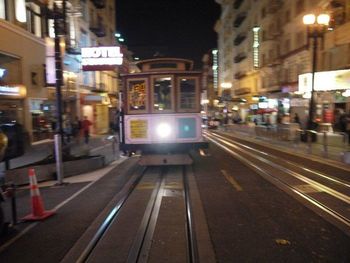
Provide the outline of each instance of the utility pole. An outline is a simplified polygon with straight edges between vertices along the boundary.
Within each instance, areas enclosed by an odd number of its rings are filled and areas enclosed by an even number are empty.
[[[56,168],[57,180],[59,185],[63,185],[63,176],[64,178],[63,171],[62,155],[63,133],[62,105],[62,96],[61,89],[63,82],[62,66],[62,62],[60,46],[60,35],[66,33],[62,31],[62,27],[61,20],[63,20],[64,25],[65,23],[64,16],[59,10],[56,3],[54,3],[53,13],[54,23],[55,38],[54,39],[55,57],[55,61],[56,71],[55,69],[56,77],[56,111],[57,127],[55,137],[55,146]],[[63,13],[65,13],[65,0],[63,2]]]

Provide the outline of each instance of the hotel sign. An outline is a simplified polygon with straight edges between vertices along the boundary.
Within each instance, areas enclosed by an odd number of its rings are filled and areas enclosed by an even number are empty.
[[[113,46],[111,47],[96,47],[82,48],[82,67],[83,71],[95,71],[112,70],[118,65],[122,65],[123,61],[123,55],[120,51],[120,47]]]

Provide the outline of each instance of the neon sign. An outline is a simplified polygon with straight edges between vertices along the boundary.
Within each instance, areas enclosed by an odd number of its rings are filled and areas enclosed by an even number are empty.
[[[92,71],[113,70],[117,65],[121,65],[123,62],[123,55],[120,51],[120,47],[91,47],[87,48],[82,48],[82,69],[85,71]]]

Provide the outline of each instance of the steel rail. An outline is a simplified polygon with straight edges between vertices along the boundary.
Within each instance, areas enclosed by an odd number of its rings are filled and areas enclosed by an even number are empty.
[[[161,198],[164,190],[165,180],[164,175],[165,171],[163,166],[159,175],[159,179],[155,187],[149,200],[142,220],[135,239],[131,248],[128,255],[127,262],[133,263],[136,262],[147,262],[148,256],[148,252],[151,246],[154,232],[157,220],[159,213],[161,202]]]
[[[281,160],[286,163],[290,165],[298,168],[310,173],[327,180],[338,184],[343,187],[350,188],[350,186],[349,182],[324,174],[314,170],[312,170],[306,167],[301,165],[294,162],[285,160],[277,156],[270,154],[268,154],[260,150],[255,149],[251,147],[235,141],[224,136],[217,134],[210,134],[213,136],[228,140],[232,143],[238,145],[247,149],[258,153],[264,155],[268,156],[276,160]]]
[[[227,145],[228,145],[249,155],[271,166],[279,170],[291,175],[300,180],[311,185],[317,189],[321,191],[325,192],[339,199],[348,204],[350,204],[350,197],[319,183],[298,173],[273,162],[267,159],[261,157],[255,154],[248,151],[243,150],[239,148],[234,143],[223,140],[225,139],[217,139],[219,140]]]
[[[199,259],[198,250],[194,224],[192,208],[190,198],[190,192],[188,178],[185,165],[182,169],[183,173],[184,194],[185,196],[186,216],[187,222],[186,226],[187,230],[188,249],[189,253],[188,258],[189,262],[194,263],[199,262]]]
[[[130,186],[129,186],[125,189],[122,190],[123,194],[122,198],[118,201],[116,205],[109,213],[106,218],[98,229],[94,236],[88,244],[80,255],[76,262],[78,263],[82,263],[87,261],[92,252],[98,243],[107,231],[108,229],[116,218],[120,211],[123,206],[140,181],[147,170],[147,168],[143,168],[139,175],[137,176]]]
[[[333,210],[333,209],[322,203],[317,200],[309,195],[301,191],[295,187],[276,177],[244,157],[233,151],[229,148],[216,141],[211,137],[215,136],[206,135],[206,137],[215,144],[229,152],[232,155],[246,164],[251,167],[259,173],[266,177],[267,177],[278,183],[278,184],[283,186],[295,193],[302,198],[320,209],[338,221],[344,224],[347,228],[347,234],[350,234],[350,219]],[[240,149],[236,146],[235,148],[238,148],[238,150],[251,156],[255,155],[244,150]],[[219,139],[220,141],[225,143],[224,140]],[[274,167],[275,169],[279,168]]]

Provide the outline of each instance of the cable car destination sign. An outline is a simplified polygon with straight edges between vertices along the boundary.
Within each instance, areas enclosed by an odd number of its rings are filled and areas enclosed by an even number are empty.
[[[120,47],[116,46],[110,46],[108,47],[89,47],[81,49],[82,55],[82,67],[83,71],[95,71],[112,70],[118,65],[122,65],[123,61],[123,55],[120,51]]]

